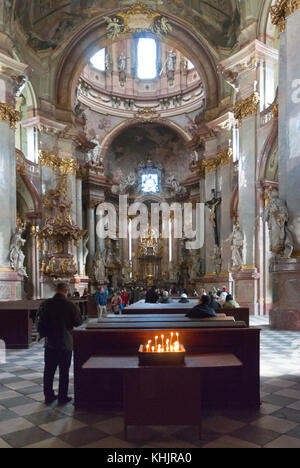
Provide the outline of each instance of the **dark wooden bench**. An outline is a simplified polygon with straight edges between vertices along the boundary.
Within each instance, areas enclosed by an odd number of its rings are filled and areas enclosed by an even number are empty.
[[[127,426],[132,425],[196,425],[199,429],[199,438],[201,438],[202,394],[202,388],[207,371],[213,372],[238,370],[242,369],[242,362],[230,353],[198,355],[187,356],[183,366],[155,366],[149,367],[139,366],[137,357],[133,356],[112,357],[108,356],[92,356],[83,366],[83,371],[89,371],[89,376],[95,374],[95,379],[104,371],[118,371],[122,379],[123,393],[124,424],[125,440],[127,439]],[[241,378],[242,372],[237,372]],[[144,403],[147,397],[147,404]],[[90,383],[93,384],[93,378]]]
[[[128,307],[124,310],[122,315],[133,315],[162,314],[166,315],[185,314],[193,307],[198,303],[199,300],[191,299],[189,303],[185,304],[179,304],[178,299],[174,299],[173,303],[167,304],[148,304],[143,301],[140,301]],[[228,316],[232,316],[238,321],[244,321],[249,328],[250,324],[250,313],[249,308],[239,308],[235,309],[219,309],[216,313],[224,313]]]
[[[39,300],[26,300],[14,301],[0,302],[0,339],[4,341],[7,349],[28,349],[32,343],[32,329],[35,318],[40,305],[45,299],[41,299]],[[86,302],[85,300],[80,300],[76,298],[72,298],[72,302],[83,307]]]
[[[244,364],[237,377],[236,370],[219,369],[217,372],[207,369],[203,381],[203,403],[212,407],[232,405],[241,405],[247,407],[258,407],[260,403],[259,376],[259,352],[260,330],[256,328],[239,327],[221,328],[183,328],[171,322],[168,329],[180,332],[180,340],[185,346],[188,356],[199,355],[232,353]],[[167,328],[161,329],[158,322],[153,322],[148,330],[142,323],[140,328],[113,328],[74,330],[74,379],[75,401],[76,408],[85,405],[93,406],[106,403],[121,402],[123,397],[122,376],[117,369],[113,370],[94,371],[83,368],[92,356],[113,356],[117,357],[128,356],[136,357],[140,345],[164,332]]]

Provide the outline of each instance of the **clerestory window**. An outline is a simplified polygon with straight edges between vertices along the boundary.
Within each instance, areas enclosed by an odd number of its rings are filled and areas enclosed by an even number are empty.
[[[105,48],[103,48],[93,56],[90,60],[91,64],[92,62],[93,67],[101,71],[105,71]]]
[[[138,42],[138,60],[137,75],[139,79],[152,79],[156,78],[157,74],[157,45],[155,40],[151,38],[140,38]]]

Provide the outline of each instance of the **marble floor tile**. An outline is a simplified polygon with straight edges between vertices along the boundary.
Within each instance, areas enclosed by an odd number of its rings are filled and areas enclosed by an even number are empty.
[[[27,416],[38,412],[45,411],[48,407],[45,405],[39,402],[33,402],[28,404],[20,406],[14,407],[10,407],[11,411],[20,416]]]
[[[267,429],[283,434],[293,429],[297,424],[291,421],[268,415],[252,423],[253,426],[257,426],[262,428]]]
[[[203,445],[203,448],[230,448],[228,449],[237,448],[261,448],[260,446],[252,443],[235,438],[231,436],[222,436],[216,440]]]
[[[264,448],[285,448],[283,449],[292,448],[300,448],[300,439],[298,439],[285,435],[283,435],[266,445]]]
[[[8,434],[2,436],[3,439],[11,446],[15,448],[21,448],[31,443],[38,443],[47,439],[51,438],[51,435],[37,427],[33,427],[31,428],[18,431]]]
[[[82,428],[87,427],[85,424],[73,418],[68,417],[64,417],[64,418],[45,424],[40,425],[40,428],[54,436],[58,436],[61,434],[68,433]]]
[[[32,448],[43,449],[55,448],[58,449],[71,448],[73,447],[69,445],[60,439],[58,438],[50,438],[37,443],[31,443],[28,445],[23,447],[23,448],[34,449]]]
[[[0,422],[0,436],[5,440],[3,436],[4,436],[8,434],[16,432],[34,427],[32,423],[23,418],[19,417],[19,418],[12,419],[4,421],[5,422]]]

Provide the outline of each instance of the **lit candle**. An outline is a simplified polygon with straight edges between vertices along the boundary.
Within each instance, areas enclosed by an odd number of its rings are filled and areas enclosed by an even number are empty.
[[[170,345],[172,345],[173,336],[173,332],[171,332],[171,336]]]
[[[157,344],[158,336],[156,336],[155,339],[155,348],[157,351]]]
[[[153,345],[152,347],[152,352],[156,351],[155,350],[155,347]]]
[[[172,344],[170,347],[171,352],[174,352],[174,348]]]
[[[164,335],[161,335],[162,341],[162,347],[164,347]]]
[[[158,347],[158,351],[160,354],[161,350],[161,345],[159,343]]]
[[[174,344],[174,350],[175,352],[179,352],[180,348],[180,345],[178,341],[177,340]]]
[[[148,343],[146,346],[146,352],[149,352],[149,349],[150,347]]]

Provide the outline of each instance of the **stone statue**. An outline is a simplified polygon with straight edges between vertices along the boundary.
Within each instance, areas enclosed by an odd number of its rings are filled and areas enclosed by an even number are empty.
[[[124,176],[123,175],[121,179],[119,185],[116,185],[112,186],[112,192],[116,194],[124,194],[127,189],[136,185],[137,183],[137,176],[135,172],[130,172],[126,177]]]
[[[92,269],[92,275],[95,280],[99,283],[107,282],[105,267],[106,267],[105,262],[104,256],[102,252],[98,250],[95,255],[94,257]]]
[[[243,253],[244,241],[244,237],[240,229],[239,223],[236,223],[233,229],[233,232],[230,237],[231,243],[231,269],[236,272],[241,270],[243,266]]]
[[[169,281],[175,283],[179,282],[178,281],[179,270],[177,264],[174,262],[170,262],[169,265]]]
[[[22,238],[22,234],[25,229],[20,225],[18,225],[15,233],[12,238],[10,246],[10,252],[9,256],[12,269],[19,275],[23,277],[28,277],[24,264],[25,256],[21,248],[25,245],[26,240]]]
[[[170,51],[168,54],[166,65],[167,71],[169,72],[173,72],[175,71],[176,57],[176,53],[175,55],[173,51]]]
[[[170,188],[172,195],[176,195],[184,193],[186,193],[186,188],[180,185],[180,183],[179,183],[174,175],[172,175],[166,179],[166,184],[171,187]]]
[[[220,247],[217,245],[215,245],[212,252],[211,257],[211,259],[214,265],[215,269],[216,275],[219,276],[221,272],[222,260],[222,256]]]
[[[96,164],[99,162],[100,144],[97,136],[95,136],[91,141],[91,143],[95,144],[96,146],[88,152],[88,160]]]
[[[125,261],[123,264],[122,269],[122,276],[125,283],[126,283],[130,282],[131,266],[129,261]]]
[[[263,215],[263,221],[268,223],[268,227],[270,232],[270,250],[274,253],[280,254],[285,248],[286,233],[286,229],[289,217],[288,210],[284,201],[279,198],[279,193],[277,189],[271,189],[267,191],[266,196],[267,203]]]
[[[104,249],[103,255],[105,259],[105,262],[106,266],[112,265],[114,262],[113,254],[111,249],[112,248],[108,247]]]
[[[119,57],[119,63],[118,67],[120,72],[126,72],[127,64],[127,58],[123,52],[122,52],[120,56]]]
[[[191,265],[189,271],[189,275],[191,280],[193,280],[199,277],[201,273],[200,274],[201,266],[201,260],[199,254],[194,254],[192,257]]]

